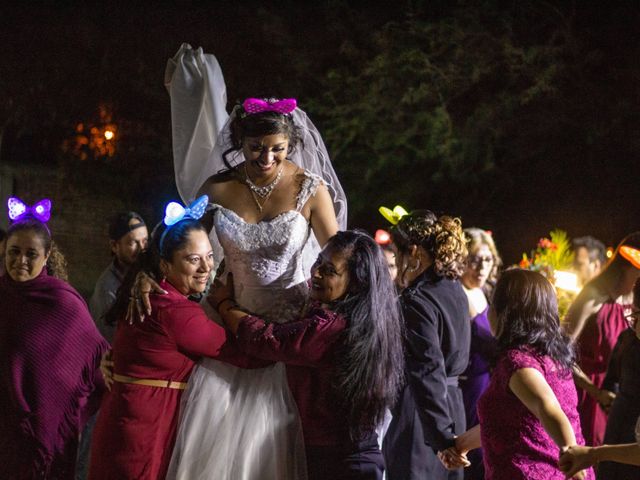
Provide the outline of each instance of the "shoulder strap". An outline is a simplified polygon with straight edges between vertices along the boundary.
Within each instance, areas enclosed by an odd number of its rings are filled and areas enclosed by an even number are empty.
[[[296,199],[296,211],[301,211],[304,206],[307,202],[311,196],[315,195],[317,189],[323,182],[322,178],[305,170],[304,175],[305,177],[301,185],[301,187]]]

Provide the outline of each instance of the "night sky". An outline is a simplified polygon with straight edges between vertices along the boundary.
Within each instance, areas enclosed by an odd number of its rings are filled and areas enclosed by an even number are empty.
[[[273,95],[298,98],[325,137],[352,207],[350,224],[372,230],[385,224],[376,211],[379,204],[406,203],[408,208],[424,207],[461,216],[464,224],[492,229],[507,263],[518,261],[521,252],[531,250],[538,238],[559,226],[573,237],[592,233],[611,246],[627,233],[640,229],[640,136],[638,132],[640,96],[640,5],[636,2],[543,2],[487,2],[390,2],[383,4],[332,1],[316,2],[270,2],[215,2],[206,8],[187,1],[168,6],[115,3],[0,7],[0,92],[1,164],[26,165],[37,163],[63,168],[71,164],[95,180],[89,188],[126,192],[124,177],[138,184],[130,186],[132,207],[158,216],[161,204],[176,194],[172,185],[170,109],[162,78],[166,62],[184,41],[217,55],[225,76],[230,104],[249,96]],[[430,168],[400,152],[397,167],[388,159],[380,172],[389,171],[390,185],[382,182],[385,173],[376,173],[370,183],[362,182],[376,155],[384,160],[390,149],[384,139],[404,134],[392,111],[383,127],[366,124],[349,148],[337,148],[348,129],[331,128],[349,117],[328,103],[341,90],[328,80],[335,71],[344,77],[364,67],[379,53],[373,39],[391,22],[440,22],[461,17],[474,8],[488,30],[501,31],[501,20],[512,22],[515,41],[522,45],[558,44],[556,73],[549,92],[538,93],[535,102],[525,103],[518,85],[505,85],[499,74],[465,89],[462,96],[454,88],[446,101],[454,132],[460,132],[462,159],[479,158],[488,166],[476,174],[449,172],[443,177],[429,175]],[[110,122],[118,125],[118,149],[112,157],[79,159],[70,149],[79,129]],[[495,130],[474,130],[472,123],[499,98],[503,105],[512,105],[504,92],[515,95],[516,107],[490,110],[498,123]],[[424,189],[402,185],[424,172]],[[120,184],[113,187],[102,179],[118,171]],[[387,94],[402,98],[402,89],[391,83]],[[368,144],[373,151],[370,161],[362,153]],[[475,138],[487,134],[486,143]],[[487,144],[481,155],[475,150]]]

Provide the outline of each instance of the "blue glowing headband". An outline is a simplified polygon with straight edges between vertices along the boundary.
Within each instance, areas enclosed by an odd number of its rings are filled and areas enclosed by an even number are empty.
[[[208,202],[208,195],[203,195],[193,202],[186,208],[176,202],[171,202],[166,206],[165,211],[164,223],[166,227],[160,238],[159,245],[160,252],[162,253],[165,236],[172,226],[183,220],[188,219],[199,220],[204,215]]]

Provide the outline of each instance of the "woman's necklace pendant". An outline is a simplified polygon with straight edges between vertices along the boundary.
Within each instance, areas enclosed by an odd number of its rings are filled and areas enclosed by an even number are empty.
[[[263,186],[259,186],[252,182],[247,172],[246,161],[244,165],[245,175],[245,183],[251,191],[257,195],[262,198],[268,197],[272,192],[280,181],[282,177],[284,168],[282,165],[273,181],[268,184]]]

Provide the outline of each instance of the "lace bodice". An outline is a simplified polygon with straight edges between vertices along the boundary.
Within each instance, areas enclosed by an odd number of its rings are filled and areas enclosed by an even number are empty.
[[[306,280],[310,274],[305,270],[302,253],[310,234],[310,224],[300,211],[311,195],[315,193],[322,179],[305,171],[306,177],[302,184],[296,203],[296,209],[284,212],[272,219],[254,224],[246,222],[234,212],[219,205],[211,204],[216,210],[214,217],[215,232],[223,249],[227,270],[233,273],[236,298],[241,305],[268,320],[280,322],[296,318],[307,296],[308,288]]]

